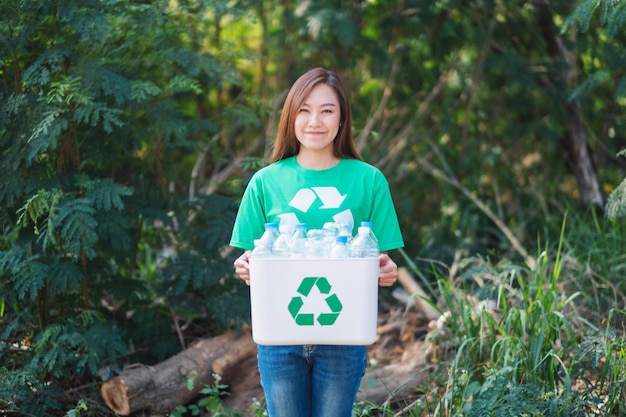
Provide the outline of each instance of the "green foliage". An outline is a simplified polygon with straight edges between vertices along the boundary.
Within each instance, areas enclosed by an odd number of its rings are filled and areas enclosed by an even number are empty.
[[[524,381],[529,384],[545,386],[549,390],[555,390],[568,377],[562,373],[564,358],[560,349],[568,351],[572,342],[576,342],[576,334],[564,312],[574,300],[575,296],[564,298],[558,284],[559,266],[554,264],[554,271],[551,276],[546,267],[545,257],[540,257],[541,263],[535,271],[526,271],[513,265],[492,266],[479,260],[475,260],[463,266],[464,275],[485,284],[474,289],[472,296],[459,294],[455,286],[442,284],[441,290],[447,309],[445,325],[440,329],[441,335],[434,335],[434,344],[455,341],[459,344],[456,357],[455,369],[473,368],[466,358],[472,358],[493,368],[506,370],[511,383],[516,385]],[[441,337],[445,339],[441,342],[437,341]]]
[[[58,387],[40,380],[37,375],[23,370],[12,371],[4,367],[0,369],[0,376],[2,379],[0,386],[0,398],[4,401],[0,403],[4,406],[0,411],[7,414],[14,413],[28,416],[49,417],[55,415],[49,410],[58,410],[62,407],[59,399],[62,393]],[[2,403],[6,402],[6,406]]]
[[[584,402],[580,394],[569,392],[560,393],[548,390],[540,385],[529,384],[513,385],[507,376],[489,376],[472,404],[467,406],[468,411],[465,415],[469,417],[483,416],[488,417],[546,416],[555,417],[585,417]]]
[[[615,219],[619,217],[626,217],[626,179],[624,179],[612,192],[609,197],[606,204],[606,216],[610,219]]]
[[[625,409],[626,394],[624,390],[626,385],[622,377],[626,367],[625,357],[626,351],[625,339],[624,334],[608,326],[603,329],[599,330],[583,340],[575,354],[572,370],[573,377],[585,384],[586,392],[594,394],[590,400],[595,409],[605,409],[605,415],[621,415]],[[625,311],[619,310],[610,310],[608,323],[612,322],[611,317],[617,314],[623,316]],[[597,395],[597,393],[605,393],[605,396]]]
[[[200,399],[194,404],[183,406],[179,406],[168,415],[171,417],[182,417],[189,414],[193,416],[230,417],[240,416],[240,414],[225,408],[221,402],[221,397],[227,394],[224,390],[228,387],[221,383],[221,376],[214,373],[214,383],[211,385],[204,385],[199,391]],[[187,379],[187,386],[189,390],[194,390],[196,380],[192,377]]]
[[[127,348],[123,340],[123,334],[113,327],[112,323],[107,323],[102,315],[96,311],[85,310],[75,318],[69,318],[63,323],[55,323],[48,326],[38,334],[32,346],[33,358],[29,365],[33,374],[42,371],[56,379],[62,379],[74,376],[95,375],[103,359],[113,364],[118,356],[127,354]]]
[[[568,244],[571,248],[574,259],[571,263],[577,270],[577,275],[584,278],[571,281],[571,285],[577,289],[586,296],[591,308],[603,313],[605,317],[609,314],[605,306],[622,305],[626,286],[623,280],[619,279],[624,263],[624,252],[623,247],[626,224],[618,219],[613,221],[603,221],[593,213],[586,212],[570,216],[571,224],[567,236]]]
[[[82,413],[80,412],[84,411],[88,411],[89,409],[85,400],[81,399],[82,400],[79,400],[74,408],[68,411],[65,415],[65,417],[80,417]]]
[[[443,360],[444,377],[437,407],[448,410],[446,415],[498,416],[537,415],[551,416],[588,415],[589,409],[596,415],[621,415],[625,382],[615,375],[622,372],[625,365],[623,335],[614,330],[619,312],[610,311],[603,331],[595,325],[605,319],[586,315],[585,304],[594,301],[604,306],[607,302],[599,297],[584,299],[589,290],[581,288],[581,292],[569,292],[579,284],[572,277],[582,273],[572,254],[564,252],[565,248],[587,247],[589,235],[580,229],[585,226],[575,221],[569,228],[563,223],[558,247],[538,254],[536,267],[530,268],[504,262],[493,264],[478,257],[460,261],[458,281],[440,277],[438,282],[443,299],[444,318],[429,338],[436,360]],[[590,245],[605,249],[604,259],[617,255],[621,250],[601,234],[594,234],[596,241]],[[598,260],[585,268],[608,267],[618,270],[620,265],[603,264]],[[598,311],[598,306],[590,305],[588,311]],[[453,359],[449,363],[444,360],[449,354]]]
[[[167,415],[170,417],[182,417],[190,415],[204,417],[239,417],[243,415],[240,411],[228,409],[222,403],[222,398],[228,394],[227,389],[229,387],[221,382],[222,377],[218,374],[213,374],[214,381],[211,385],[205,384],[198,391],[198,400],[191,404],[178,406]],[[259,417],[267,416],[267,412],[261,403],[255,399],[251,399],[251,403],[247,410],[245,415],[251,415]],[[196,375],[192,374],[187,380],[187,388],[191,391],[196,390]]]
[[[568,22],[575,20],[580,24],[580,28],[583,32],[590,31],[591,21],[595,14],[596,10],[600,10],[599,20],[601,25],[606,27],[610,37],[614,37],[626,22],[626,8],[622,2],[610,0],[585,0],[579,3],[573,12],[568,18]]]
[[[4,231],[0,243],[0,321],[2,325],[0,397],[16,412],[45,416],[59,411],[70,397],[61,392],[70,381],[93,381],[104,369],[120,367],[131,361],[151,363],[177,351],[177,337],[172,330],[172,320],[206,322],[213,329],[240,325],[248,316],[247,289],[231,277],[233,260],[220,252],[229,235],[235,208],[231,199],[217,194],[188,198],[182,190],[194,163],[188,156],[207,147],[207,136],[230,120],[247,128],[256,126],[243,101],[234,113],[216,111],[222,105],[210,96],[237,81],[234,53],[218,58],[188,37],[186,18],[192,17],[212,28],[210,13],[218,6],[222,15],[241,15],[234,9],[211,1],[193,2],[197,5],[175,7],[168,2],[72,1],[59,3],[7,1],[1,4],[0,57],[0,75],[4,81],[0,93],[0,219]],[[208,160],[222,161],[222,148],[213,145]],[[181,183],[178,171],[188,173]]]
[[[578,416],[593,415],[610,416],[623,415],[626,383],[622,377],[626,363],[623,327],[625,312],[615,309],[606,310],[604,306],[623,303],[623,291],[618,282],[611,283],[610,277],[623,275],[623,228],[617,224],[603,223],[591,212],[569,216],[560,226],[557,245],[547,245],[537,256],[534,268],[505,260],[496,262],[480,257],[465,258],[458,254],[450,268],[456,272],[452,275],[437,262],[434,269],[441,299],[437,306],[443,315],[426,340],[431,355],[431,366],[420,372],[430,373],[426,383],[417,389],[416,400],[409,404],[398,404],[390,391],[390,400],[382,404],[359,404],[357,415],[367,416],[426,415],[435,417],[468,416]]]
[[[609,197],[606,204],[606,216],[610,219],[614,219],[626,216],[626,177],[612,192]],[[617,154],[626,157],[626,149]]]

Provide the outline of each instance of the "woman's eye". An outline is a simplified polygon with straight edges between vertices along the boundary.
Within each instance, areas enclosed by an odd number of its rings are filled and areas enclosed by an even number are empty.
[[[298,111],[300,112],[308,112],[308,109],[304,108],[303,108]]]

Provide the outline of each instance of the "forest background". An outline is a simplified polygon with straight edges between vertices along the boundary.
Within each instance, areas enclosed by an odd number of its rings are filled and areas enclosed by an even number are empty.
[[[548,275],[560,309],[563,295],[577,294],[575,317],[564,324],[579,347],[592,329],[620,330],[596,353],[606,364],[622,333],[617,312],[624,307],[625,228],[622,218],[626,211],[624,109],[626,105],[625,2],[612,0],[579,1],[559,0],[508,1],[500,0],[265,0],[143,0],[21,1],[0,1],[0,225],[0,412],[17,415],[63,415],[80,400],[97,398],[97,384],[129,363],[153,364],[179,352],[183,344],[247,323],[249,315],[248,288],[233,276],[232,262],[238,253],[227,248],[236,208],[247,181],[268,154],[285,92],[298,75],[319,65],[337,71],[350,91],[357,145],[366,160],[381,169],[389,180],[406,244],[404,251],[391,254],[401,266],[410,267],[435,299],[446,300],[443,281],[478,297],[492,297],[499,287],[478,282],[473,269],[479,261],[496,270],[506,263],[508,279],[523,270]],[[623,408],[623,388],[604,409],[609,414]]]

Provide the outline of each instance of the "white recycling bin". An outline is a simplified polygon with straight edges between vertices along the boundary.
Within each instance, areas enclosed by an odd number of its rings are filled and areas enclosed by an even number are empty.
[[[379,259],[371,258],[326,259],[308,259],[250,258],[250,292],[252,333],[255,343],[265,345],[323,344],[346,345],[367,345],[375,342],[378,313],[378,287]]]

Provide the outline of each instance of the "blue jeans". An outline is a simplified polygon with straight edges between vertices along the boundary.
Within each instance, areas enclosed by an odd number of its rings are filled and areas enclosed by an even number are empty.
[[[271,346],[258,345],[258,364],[268,412],[270,417],[350,417],[358,389],[367,364],[367,346],[320,345]]]

